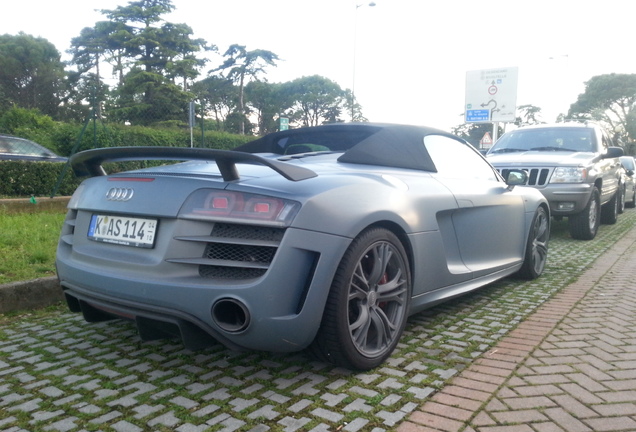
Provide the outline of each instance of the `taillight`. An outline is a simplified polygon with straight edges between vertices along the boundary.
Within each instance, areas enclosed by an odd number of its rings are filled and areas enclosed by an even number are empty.
[[[289,225],[300,208],[300,204],[294,201],[278,198],[247,193],[219,190],[202,189],[195,192],[188,197],[179,214],[180,218],[220,220],[239,222],[243,221],[271,223],[284,226]]]

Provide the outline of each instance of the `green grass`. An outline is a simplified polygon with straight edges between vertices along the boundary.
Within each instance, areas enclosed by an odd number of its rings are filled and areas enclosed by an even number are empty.
[[[15,212],[9,206],[1,205],[0,210],[0,262],[0,284],[51,276],[55,276],[55,252],[65,213],[64,209],[48,209],[44,212]],[[31,204],[34,208],[39,204]]]

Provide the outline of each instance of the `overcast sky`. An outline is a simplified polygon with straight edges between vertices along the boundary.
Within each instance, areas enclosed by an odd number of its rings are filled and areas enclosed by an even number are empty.
[[[634,8],[632,0],[443,0],[376,0],[372,8],[367,0],[173,0],[176,10],[165,18],[170,22],[187,24],[193,28],[195,36],[218,46],[221,53],[234,43],[245,45],[248,50],[263,49],[276,53],[282,60],[277,67],[268,69],[267,79],[271,82],[282,82],[317,74],[336,81],[342,88],[353,88],[367,118],[371,121],[406,123],[432,126],[447,130],[463,122],[467,71],[518,67],[517,105],[530,104],[541,107],[546,121],[554,121],[584,89],[584,82],[596,75],[611,73],[636,73],[634,46]],[[95,9],[111,9],[129,2],[120,0],[19,0],[5,3],[0,18],[0,34],[17,34],[21,32],[49,39],[63,54],[82,29],[106,18]],[[221,56],[212,59],[211,67],[220,64]]]

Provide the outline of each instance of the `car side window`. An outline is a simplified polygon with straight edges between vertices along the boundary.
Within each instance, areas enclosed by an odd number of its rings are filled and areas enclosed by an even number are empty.
[[[0,137],[0,153],[14,153],[14,150],[11,141],[2,137]]]
[[[424,138],[424,144],[428,153],[433,161],[438,172],[446,177],[453,178],[471,180],[482,180],[497,181],[498,179],[493,168],[474,150],[469,145],[448,137],[439,135],[429,135]]]

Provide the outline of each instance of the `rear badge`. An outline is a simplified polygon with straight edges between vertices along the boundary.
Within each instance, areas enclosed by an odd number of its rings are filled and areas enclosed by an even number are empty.
[[[106,199],[110,201],[127,201],[132,198],[134,194],[134,190],[131,188],[120,188],[116,187],[110,189],[106,194]]]

